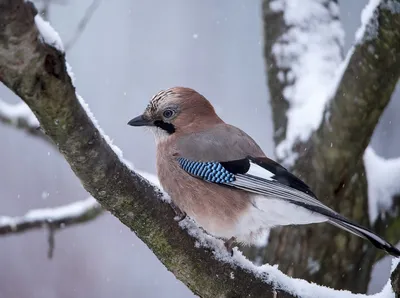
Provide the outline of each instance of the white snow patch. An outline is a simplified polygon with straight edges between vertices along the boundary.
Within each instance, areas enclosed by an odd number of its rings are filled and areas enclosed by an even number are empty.
[[[377,155],[371,147],[368,147],[365,151],[363,158],[368,182],[368,206],[370,223],[374,223],[380,214],[384,219],[385,213],[392,211],[393,197],[400,193],[400,158],[385,159]]]
[[[10,121],[14,124],[16,124],[20,121],[25,121],[28,126],[33,127],[39,127],[39,123],[36,117],[28,106],[23,102],[22,102],[15,104],[9,104],[1,100],[0,101],[0,118],[4,118],[9,120]]]
[[[395,298],[389,281],[381,292],[374,295],[356,294],[346,290],[337,290],[327,287],[319,285],[303,280],[289,277],[280,271],[277,265],[272,266],[268,264],[257,266],[250,261],[235,247],[233,257],[227,252],[222,240],[213,237],[203,232],[193,220],[187,217],[178,224],[192,236],[197,239],[195,246],[211,249],[215,258],[219,261],[233,265],[233,268],[237,266],[253,274],[258,278],[267,283],[272,285],[277,289],[283,290],[295,296],[306,298],[315,298],[319,297],[330,298],[359,298],[363,297],[378,298]],[[393,261],[392,266],[392,272],[398,263],[398,259]]]
[[[356,43],[360,43],[363,39],[367,39],[375,37],[378,24],[377,20],[372,20],[374,13],[374,12],[379,5],[381,1],[382,0],[369,0],[368,4],[366,5],[362,11],[361,16],[361,25],[357,30],[355,34],[355,39]]]
[[[275,0],[270,3],[270,8],[277,12],[282,12],[286,24],[291,28],[273,45],[272,52],[276,59],[278,67],[288,71],[287,78],[294,80],[294,84],[286,86],[283,91],[283,95],[290,105],[287,115],[288,121],[286,139],[279,144],[276,151],[278,158],[283,160],[285,165],[291,165],[295,159],[292,148],[296,141],[304,141],[308,139],[313,131],[318,128],[322,120],[324,108],[329,99],[327,90],[330,90],[336,70],[342,59],[341,52],[344,41],[344,33],[338,18],[338,10],[337,5],[329,1],[319,0]],[[282,80],[282,74],[278,78]]]
[[[34,17],[35,24],[38,29],[43,42],[52,46],[61,52],[64,52],[64,47],[61,39],[58,33],[53,27],[38,14]]]

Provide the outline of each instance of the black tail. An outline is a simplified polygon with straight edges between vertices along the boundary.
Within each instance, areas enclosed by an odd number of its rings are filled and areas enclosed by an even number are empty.
[[[336,226],[354,234],[360,237],[368,240],[376,247],[380,249],[384,250],[391,255],[395,257],[400,257],[400,250],[395,247],[384,239],[365,228],[357,224],[351,222],[347,220],[343,221],[339,219],[330,217],[329,222]]]

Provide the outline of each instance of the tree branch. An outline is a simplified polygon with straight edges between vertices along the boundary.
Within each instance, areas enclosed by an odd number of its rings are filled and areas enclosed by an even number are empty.
[[[66,66],[64,54],[55,48],[62,49],[50,27],[35,18],[36,24],[40,24],[41,38],[34,22],[34,14],[30,6],[22,0],[0,0],[0,48],[0,73],[1,81],[17,94],[30,106],[46,133],[54,142],[86,189],[104,208],[108,210],[135,233],[153,252],[169,270],[195,293],[202,297],[271,297],[275,295],[279,297],[347,297],[360,297],[345,291],[340,292],[303,281],[290,278],[274,267],[267,265],[258,268],[243,258],[237,250],[232,258],[226,251],[222,241],[205,234],[188,218],[184,220],[178,225],[174,220],[174,213],[168,204],[162,200],[163,196],[157,189],[126,166],[121,154],[96,125],[94,119],[89,119],[90,112],[76,93]]]
[[[303,162],[307,159],[315,166],[325,181],[330,181],[338,186],[355,167],[360,160],[370,140],[376,125],[383,111],[390,99],[400,75],[400,33],[398,29],[400,25],[400,11],[393,8],[400,5],[400,0],[383,0],[374,11],[365,30],[360,30],[358,35],[364,33],[357,43],[349,52],[344,65],[344,70],[333,98],[325,110],[323,121],[318,129],[304,146],[308,150],[301,154]]]
[[[24,215],[18,217],[0,216],[0,235],[6,235],[25,232],[29,230],[39,229],[51,226],[53,230],[57,230],[66,227],[87,222],[92,220],[102,213],[103,210],[98,202],[91,197],[85,200],[76,202],[63,206],[52,208],[50,208],[31,210]]]
[[[93,0],[89,7],[86,10],[84,15],[80,21],[76,29],[72,38],[67,42],[65,46],[65,50],[67,51],[73,47],[76,42],[82,34],[93,15],[96,10],[100,4],[100,0]]]

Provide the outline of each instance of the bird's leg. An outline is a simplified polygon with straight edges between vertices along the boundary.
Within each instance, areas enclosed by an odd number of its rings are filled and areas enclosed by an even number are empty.
[[[236,239],[235,237],[231,237],[229,240],[225,241],[224,245],[229,253],[230,253],[232,257],[233,255],[233,245]]]
[[[186,213],[184,212],[177,206],[172,202],[170,203],[172,204],[170,204],[176,215],[176,221],[180,222],[186,218]]]

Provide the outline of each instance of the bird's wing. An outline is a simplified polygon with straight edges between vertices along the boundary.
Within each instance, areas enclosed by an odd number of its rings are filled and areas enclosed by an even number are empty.
[[[265,156],[265,154],[253,139],[243,131],[238,128],[228,124],[222,123],[206,130],[181,136],[176,141],[176,148],[180,156],[193,160],[200,161],[227,161],[241,159],[249,155],[254,156]]]
[[[392,245],[377,235],[363,227],[349,220],[335,211],[320,202],[306,184],[288,171],[281,165],[266,157],[254,157],[248,156],[245,158],[223,162],[217,161],[200,162],[195,160],[188,159],[182,156],[177,158],[180,165],[187,173],[193,176],[204,180],[208,182],[215,183],[260,195],[266,199],[279,199],[302,207],[308,210],[322,215],[328,219],[331,224],[335,225],[360,237],[367,239],[377,247],[385,250],[389,253],[395,256],[400,256],[400,251]]]

